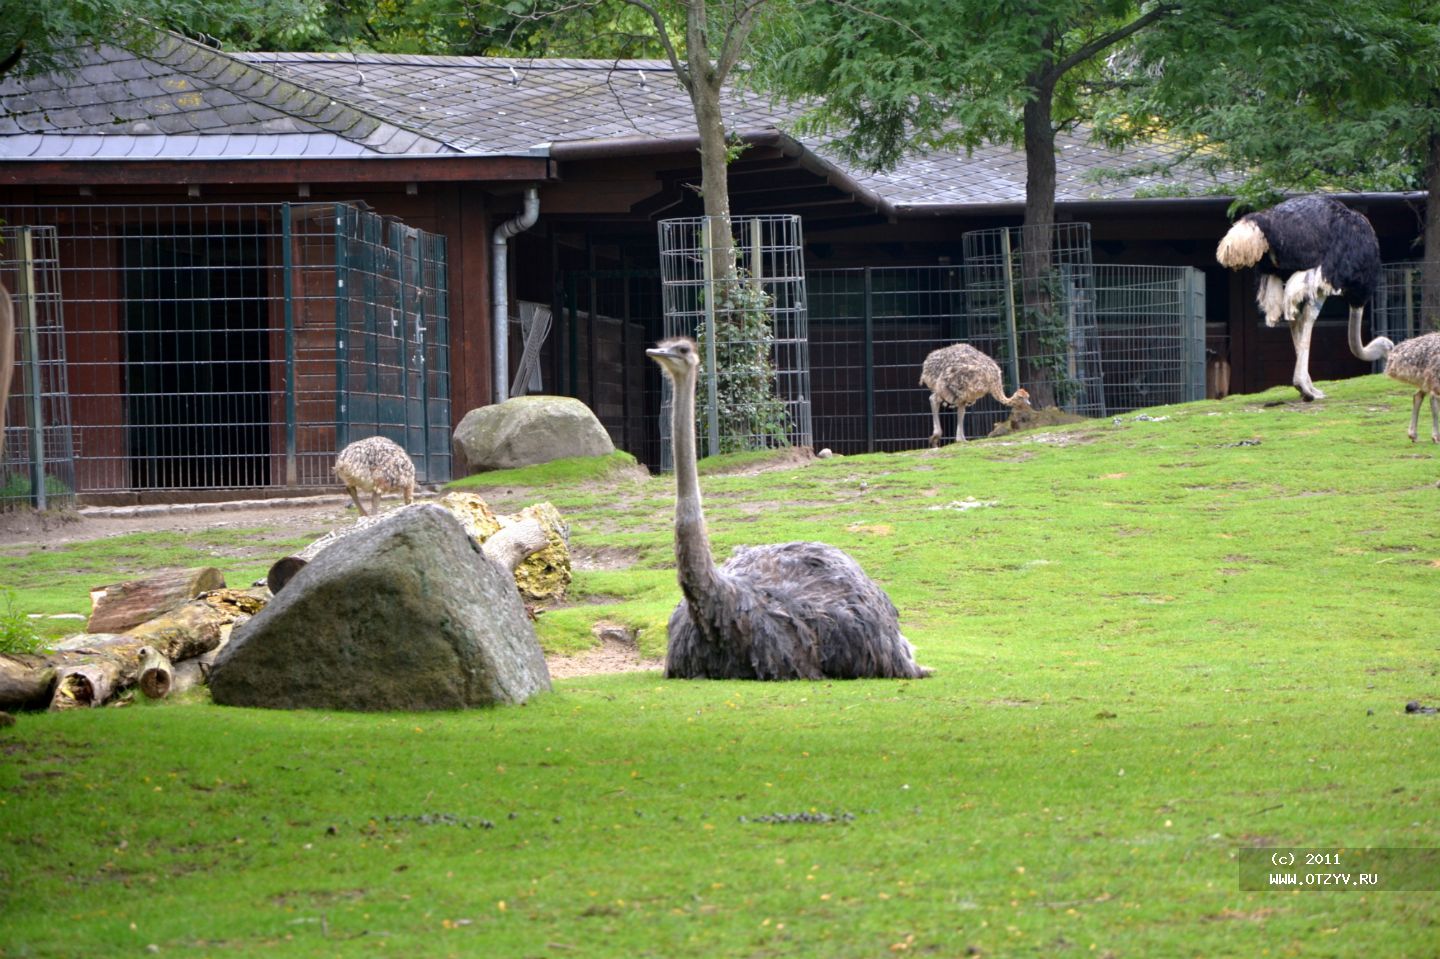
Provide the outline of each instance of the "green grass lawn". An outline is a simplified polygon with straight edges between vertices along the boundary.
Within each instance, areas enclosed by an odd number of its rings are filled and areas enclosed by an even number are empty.
[[[1406,714],[1407,700],[1440,705],[1440,447],[1406,440],[1409,394],[1379,376],[1326,384],[1327,400],[1301,405],[1292,389],[1147,411],[1157,422],[1126,417],[936,451],[830,459],[789,471],[705,476],[706,506],[716,547],[818,538],[849,550],[890,593],[932,679],[778,684],[667,681],[652,673],[567,680],[524,707],[444,714],[290,713],[215,707],[203,701],[29,716],[0,734],[0,956],[638,956],[1433,957],[1440,953],[1440,892],[1241,891],[1235,858],[1240,847],[1440,847],[1440,716]],[[595,619],[619,619],[641,628],[644,649],[662,650],[664,621],[678,596],[670,552],[671,481],[541,475],[481,492],[553,501],[572,523],[572,547],[625,560],[576,575],[574,604],[540,616],[541,641],[552,651],[583,647]],[[0,559],[0,577],[23,606],[55,608],[69,581],[91,585],[111,541]],[[200,530],[170,547],[252,576],[253,555],[225,566],[225,543]]]

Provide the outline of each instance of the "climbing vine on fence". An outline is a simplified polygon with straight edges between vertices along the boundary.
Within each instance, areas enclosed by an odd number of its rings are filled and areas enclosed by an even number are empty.
[[[716,376],[717,408],[715,412],[721,448],[708,453],[724,453],[789,446],[790,418],[784,401],[776,392],[770,295],[741,270],[737,270],[735,279],[716,283],[715,324],[716,370],[705,370],[705,377]],[[709,437],[711,410],[703,392],[698,408],[698,436]],[[709,358],[709,324],[701,322],[697,337],[701,358]]]

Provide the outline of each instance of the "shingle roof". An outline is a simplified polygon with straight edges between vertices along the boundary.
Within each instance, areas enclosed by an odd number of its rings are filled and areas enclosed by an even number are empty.
[[[420,135],[393,119],[375,115],[203,45],[169,35],[159,35],[153,48],[142,56],[109,46],[76,49],[70,76],[0,80],[0,156],[11,158],[79,159],[109,158],[382,155],[451,152],[443,143]]]
[[[76,79],[60,82],[48,77],[0,80],[0,157],[88,159],[106,157],[224,158],[450,154],[484,156],[544,153],[556,144],[581,142],[694,140],[696,133],[689,99],[665,61],[553,60],[335,53],[226,53],[167,34],[143,57],[106,47],[85,52]],[[961,206],[1024,203],[1024,152],[1003,146],[909,157],[894,170],[878,174],[851,168],[813,138],[794,138],[825,169],[895,212],[918,212]],[[1160,148],[1116,153],[1095,147],[1080,135],[1058,137],[1057,201],[1125,199],[1149,190],[1208,192],[1219,182],[1193,171],[1162,180],[1098,181],[1095,173],[1159,154]],[[741,135],[777,134],[792,124],[799,109],[733,90],[725,95],[726,125]]]

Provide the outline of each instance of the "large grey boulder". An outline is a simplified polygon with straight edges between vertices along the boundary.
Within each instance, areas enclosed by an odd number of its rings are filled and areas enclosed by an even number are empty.
[[[366,711],[451,709],[522,702],[551,686],[547,665],[509,570],[486,557],[453,514],[437,505],[425,504],[396,509],[317,554],[260,613],[236,628],[212,668],[210,683],[213,701],[226,705],[278,708],[317,708]]]
[[[583,403],[573,398],[552,396],[524,396],[469,411],[453,433],[454,464],[457,476],[498,469],[509,469],[544,463],[568,457],[609,455],[615,450],[612,440],[591,410]]]

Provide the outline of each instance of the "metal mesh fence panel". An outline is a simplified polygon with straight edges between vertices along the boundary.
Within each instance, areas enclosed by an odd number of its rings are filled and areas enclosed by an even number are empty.
[[[1067,223],[1044,229],[1013,227],[967,232],[962,238],[969,343],[999,362],[1007,388],[1025,387],[1039,406],[1056,405],[1080,415],[1097,416],[1105,413],[1093,304],[1094,279],[1089,223]]]
[[[564,278],[561,313],[566,336],[556,347],[564,354],[558,381],[568,395],[584,400],[608,432],[616,446],[634,455],[641,463],[657,468],[661,465],[660,431],[656,421],[661,404],[661,375],[656,365],[644,356],[643,350],[663,335],[659,270],[597,270],[568,272]]]
[[[1204,276],[1192,267],[1105,265],[1095,267],[1093,300],[1106,412],[1121,413],[1146,407],[1205,398],[1204,348],[1205,344]]]
[[[702,455],[768,447],[813,445],[807,305],[800,218],[796,216],[738,217],[728,224],[716,224],[706,217],[665,220],[659,223],[661,274],[666,336],[687,335],[699,340],[704,370],[697,390],[698,438]],[[735,251],[736,278],[731,280],[714,264],[727,236]],[[668,405],[660,418],[667,421]],[[661,444],[668,450],[668,435]]]
[[[1425,294],[1422,278],[1422,264],[1417,261],[1403,261],[1383,265],[1381,282],[1371,309],[1367,311],[1367,317],[1372,327],[1372,333],[1361,337],[1368,340],[1369,336],[1382,335],[1397,343],[1415,336],[1434,331],[1436,327],[1426,323],[1423,310]],[[1382,371],[1386,362],[1382,359],[1374,364],[1375,372]]]
[[[0,280],[12,296],[13,322],[11,363],[0,375],[10,377],[0,454],[0,510],[26,507],[45,509],[73,506],[76,488],[73,435],[71,425],[58,265],[58,236],[53,227],[0,227]]]
[[[811,271],[808,276],[815,444],[843,454],[909,449],[927,444],[930,432],[929,392],[918,383],[925,356],[934,350],[969,338],[958,266],[847,269]],[[987,397],[972,408],[968,421],[970,435],[989,430],[1008,411]]]
[[[65,304],[64,338],[75,443],[77,491],[90,493],[321,486],[333,485],[333,456],[347,441],[384,434],[409,450],[421,482],[442,482],[450,477],[448,313],[444,240],[350,204],[199,204],[0,207],[0,218],[11,224],[50,224],[58,231],[59,293]]]

